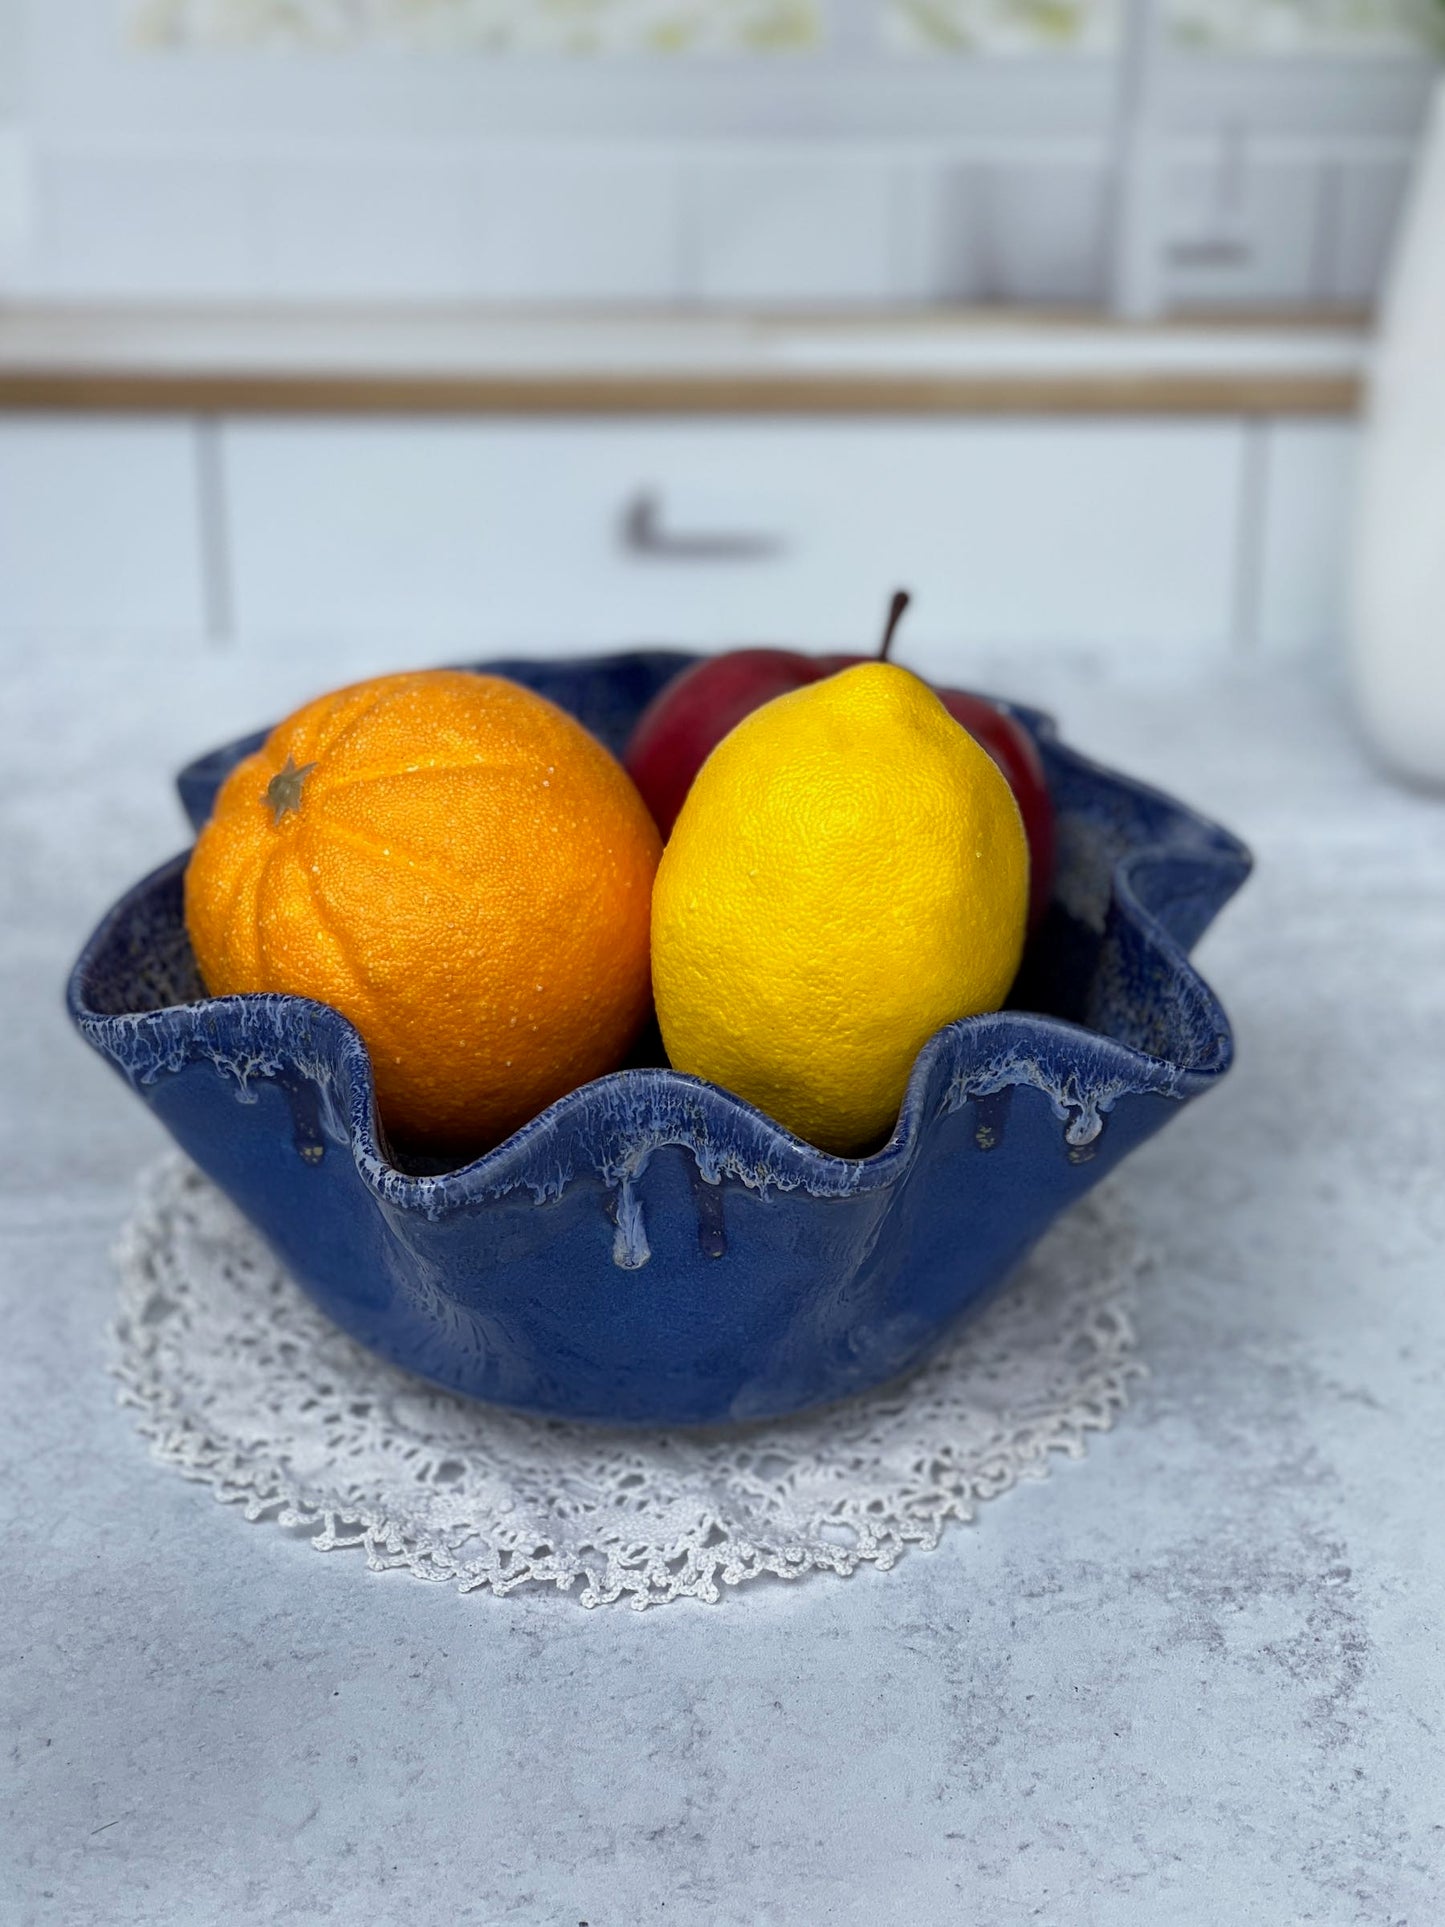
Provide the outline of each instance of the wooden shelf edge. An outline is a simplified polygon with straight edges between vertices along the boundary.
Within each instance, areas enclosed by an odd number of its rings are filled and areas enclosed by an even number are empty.
[[[0,369],[0,410],[25,411],[244,414],[458,414],[540,416],[773,415],[1351,415],[1360,406],[1362,383],[1350,375],[1197,374],[1041,376],[669,375],[427,375],[179,372],[18,369]]]

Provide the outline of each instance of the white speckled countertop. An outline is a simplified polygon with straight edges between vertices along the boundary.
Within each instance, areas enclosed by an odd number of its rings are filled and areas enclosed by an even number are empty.
[[[1374,1922],[1434,1927],[1445,1887],[1444,1568],[1435,1479],[1445,1448],[1445,804],[1396,791],[1364,765],[1328,684],[1278,672],[1132,691],[1039,666],[1016,689],[1055,706],[1073,740],[1211,809],[1254,843],[1260,870],[1200,950],[1239,1030],[1237,1071],[1127,1165],[1123,1184],[1165,1254],[1138,1321],[1150,1377],[1114,1434],[891,1573],[751,1590],[720,1605],[587,1613],[565,1598],[457,1596],[244,1520],[148,1460],[102,1371],[113,1289],[105,1255],[159,1131],[69,1032],[59,1005],[64,972],[92,921],[121,888],[183,840],[167,779],[180,761],[359,667],[157,647],[145,655],[36,643],[4,654],[0,1228],[6,1308],[0,1404],[4,1565],[0,1619],[0,1917],[19,1924],[512,1923],[541,1927],[1082,1923],[1095,1927]]]

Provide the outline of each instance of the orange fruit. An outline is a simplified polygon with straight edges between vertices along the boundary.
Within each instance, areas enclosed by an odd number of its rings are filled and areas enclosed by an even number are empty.
[[[186,870],[186,921],[201,974],[209,993],[284,992],[329,1003],[354,1023],[371,1053],[381,1116],[392,1133],[438,1147],[473,1149],[503,1137],[571,1088],[617,1066],[649,1011],[649,907],[660,842],[646,807],[620,764],[578,722],[544,698],[500,677],[440,670],[379,677],[320,697],[288,718],[226,779]]]

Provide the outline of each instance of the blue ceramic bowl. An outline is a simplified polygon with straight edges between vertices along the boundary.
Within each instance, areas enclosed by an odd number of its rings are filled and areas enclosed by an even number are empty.
[[[1186,952],[1247,874],[1250,859],[1238,840],[1168,799],[1063,748],[1046,718],[1018,711],[1039,741],[1058,811],[1060,854],[1054,903],[1031,945],[1010,1010],[946,1026],[919,1053],[894,1135],[874,1156],[844,1160],[807,1145],[726,1091],[646,1060],[573,1091],[489,1154],[444,1173],[396,1161],[378,1128],[369,1056],[353,1026],[326,1006],[286,995],[205,997],[182,923],[183,853],[135,887],[103,920],[74,968],[68,1006],[79,1029],[254,1224],[330,1317],[379,1354],[453,1390],[529,1412],[618,1423],[717,1424],[785,1415],[874,1386],[912,1367],[950,1324],[994,1289],[1058,1215],[1230,1066],[1233,1042],[1225,1015]],[[616,751],[648,698],[692,658],[660,651],[573,662],[487,664],[566,706]],[[263,739],[257,735],[189,766],[178,783],[193,824],[204,822],[224,774]]]

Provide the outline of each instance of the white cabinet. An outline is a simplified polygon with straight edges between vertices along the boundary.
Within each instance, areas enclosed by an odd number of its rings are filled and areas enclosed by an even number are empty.
[[[871,646],[893,587],[914,591],[903,658],[934,677],[964,676],[976,662],[1036,650],[1086,652],[1129,672],[1183,668],[1239,650],[1292,657],[1329,651],[1343,635],[1357,428],[1347,421],[900,418],[794,419],[247,418],[226,422],[0,415],[0,632],[234,638],[242,647],[302,651],[321,676],[488,653],[563,653],[639,643],[718,648],[755,640],[819,648]]]
[[[1136,661],[1189,661],[1231,646],[1243,427],[1237,423],[950,419],[813,421],[240,421],[223,432],[235,620],[242,639],[328,647],[346,639],[386,639],[399,661],[459,650],[564,650],[638,641],[720,647],[743,640],[854,646],[869,643],[895,584],[915,590],[908,659],[939,674],[962,652],[1041,646],[1083,648]]]
[[[1266,432],[1256,625],[1259,648],[1273,657],[1293,657],[1337,653],[1343,644],[1348,612],[1348,572],[1353,533],[1354,491],[1360,432],[1352,423],[1321,420],[1273,424]]]
[[[0,629],[12,633],[63,629],[71,632],[200,634],[206,624],[195,429],[186,421],[35,416],[0,417]]]

